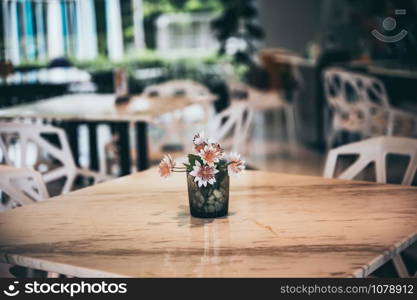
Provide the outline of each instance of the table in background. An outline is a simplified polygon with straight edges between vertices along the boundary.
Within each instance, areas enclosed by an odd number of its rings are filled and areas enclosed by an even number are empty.
[[[129,174],[131,166],[129,138],[129,126],[132,122],[136,129],[137,170],[143,170],[149,168],[147,129],[147,123],[162,114],[182,109],[197,102],[181,97],[176,97],[172,99],[151,98],[142,100],[138,97],[132,97],[135,104],[133,110],[129,110],[124,104],[117,108],[115,104],[115,94],[72,94],[48,99],[29,104],[20,105],[0,110],[0,118],[29,118],[47,120],[51,120],[53,124],[62,127],[66,130],[74,157],[77,161],[78,155],[78,142],[77,129],[80,124],[87,124],[89,128],[90,159],[91,169],[98,170],[98,159],[96,127],[100,124],[107,124],[111,126],[113,132],[119,136],[118,148],[120,156],[121,175]]]
[[[175,173],[171,179],[160,179],[155,168],[54,198],[44,202],[22,207],[0,215],[0,261],[13,264],[80,277],[121,276],[150,277],[365,277],[417,240],[417,188],[361,182],[252,171],[246,171],[239,177],[233,177],[231,181],[229,216],[216,219],[198,219],[189,216],[186,180],[184,174]]]

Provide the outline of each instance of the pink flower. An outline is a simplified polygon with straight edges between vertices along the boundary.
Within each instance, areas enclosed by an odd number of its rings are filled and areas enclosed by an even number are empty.
[[[223,155],[223,149],[219,146],[221,145],[213,143],[209,145],[207,145],[200,151],[199,155],[202,159],[204,163],[212,167],[213,167],[215,163],[218,163],[220,159]]]
[[[231,174],[237,174],[244,170],[245,168],[245,162],[242,160],[241,159],[239,154],[237,153],[231,153],[229,156],[228,173]]]
[[[200,162],[196,161],[195,165],[192,172],[190,172],[190,175],[195,177],[194,182],[197,182],[199,187],[203,186],[206,187],[208,183],[212,185],[216,182],[215,175],[215,174],[219,172],[215,167],[205,166],[200,164]]]
[[[198,133],[194,136],[193,141],[195,151],[198,153],[207,145],[207,140],[204,136],[204,135],[203,131],[202,133]]]
[[[170,154],[168,154],[164,156],[159,165],[159,172],[161,176],[165,178],[171,175],[172,172],[174,167],[175,167],[176,163],[172,158]]]

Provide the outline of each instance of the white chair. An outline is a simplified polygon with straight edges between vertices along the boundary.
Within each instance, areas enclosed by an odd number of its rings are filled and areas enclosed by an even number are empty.
[[[37,172],[24,168],[17,168],[5,165],[0,165],[0,191],[8,196],[7,198],[3,197],[4,199],[0,203],[0,211],[4,211],[16,207],[47,199],[49,196],[41,175]]]
[[[396,109],[390,105],[389,98],[384,85],[380,80],[371,76],[350,72],[337,68],[330,68],[325,70],[323,74],[325,95],[333,114],[333,116],[327,137],[327,146],[329,150],[333,145],[338,132],[345,131],[359,134],[363,138],[384,135],[395,135],[414,136],[417,132],[417,115]],[[399,123],[405,124],[410,122],[411,128],[406,132],[400,132],[396,126]]]
[[[282,90],[273,89],[263,90],[255,88],[243,83],[232,80],[227,83],[231,101],[242,101],[242,99],[246,99],[254,113],[258,112],[271,111],[278,113],[283,110],[285,117],[285,127],[288,140],[292,144],[297,142],[296,122],[295,111],[295,104],[299,97],[299,93],[304,83],[300,71],[294,64],[290,66],[292,76],[297,83],[297,87],[293,88],[293,94],[292,99],[286,99]]]
[[[185,108],[162,115],[152,120],[150,123],[163,131],[163,135],[156,140],[149,143],[154,150],[159,149],[171,141],[173,137],[177,137],[179,140],[183,149],[188,149],[191,144],[189,141],[195,132],[191,132],[191,137],[186,137],[185,129],[191,127],[203,127],[194,131],[201,131],[207,123],[211,110],[212,103],[217,97],[211,93],[207,87],[197,82],[190,80],[172,80],[149,86],[144,90],[141,96],[151,100],[153,98],[165,99],[167,101],[175,101],[175,98],[185,98],[190,101],[191,105]]]
[[[345,155],[359,155],[356,161],[340,174],[337,178],[342,179],[352,179],[359,174],[371,163],[375,164],[376,181],[380,183],[387,183],[387,172],[386,161],[387,155],[393,154],[409,156],[409,161],[402,180],[402,185],[411,185],[414,177],[417,171],[417,139],[385,136],[386,137],[377,137],[341,146],[331,150],[328,154],[324,171],[324,177],[329,178],[333,178],[336,170],[336,165],[338,157]],[[397,255],[392,259],[397,272],[400,277],[408,277],[410,276],[401,256]]]
[[[380,183],[387,183],[387,177],[386,158],[388,154],[407,155],[410,159],[406,171],[402,179],[402,185],[411,185],[413,179],[417,169],[417,140],[408,138],[398,137],[392,137],[386,136],[384,137],[377,137],[349,144],[338,147],[329,151],[326,162],[324,172],[324,177],[333,178],[338,157],[344,155],[359,155],[358,159],[341,174],[337,177],[341,179],[352,179],[356,176],[366,167],[371,163],[375,163],[376,181]]]
[[[33,159],[37,152],[38,157],[42,154],[56,165],[56,168],[41,166],[45,169],[39,169],[46,184],[62,179],[66,179],[60,193],[65,193],[69,192],[74,188],[74,184],[77,177],[84,177],[93,179],[94,184],[111,178],[103,174],[96,173],[89,170],[77,168],[72,155],[65,133],[62,129],[47,125],[0,122],[0,146],[6,162],[16,167],[34,168],[32,169],[41,168],[37,164],[37,159]],[[56,137],[58,145],[51,143],[47,137]]]
[[[245,153],[249,130],[253,119],[253,111],[247,102],[248,101],[240,101],[238,102],[232,102],[230,106],[215,116],[213,120],[210,123],[208,130],[208,136],[214,140],[222,144],[224,147],[229,148],[234,152]]]
[[[21,206],[45,200],[49,198],[49,194],[40,173],[26,168],[17,168],[6,165],[0,165],[0,197],[0,212],[1,212]],[[3,276],[13,278],[16,276],[10,272],[13,265],[0,263],[0,276]],[[27,268],[18,267],[21,269],[21,275],[28,277],[33,277],[34,270]],[[59,276],[59,274],[51,272],[47,272],[46,275],[49,278],[54,278]]]
[[[21,206],[45,200],[49,198],[48,192],[42,178],[41,174],[32,170],[24,168],[17,168],[6,165],[0,165],[0,197],[0,212],[2,212]],[[8,277],[12,278],[16,277],[9,271],[14,265],[0,263],[0,277]],[[33,273],[33,269],[21,268],[24,275],[29,277]],[[57,273],[48,272],[47,277],[56,277]]]
[[[248,88],[248,99],[250,105],[254,111],[267,111],[272,110],[276,112],[283,111],[285,116],[285,124],[289,143],[295,143],[297,140],[295,118],[295,113],[294,109],[293,104],[285,100],[281,93],[276,90],[272,90],[264,91],[249,87]]]

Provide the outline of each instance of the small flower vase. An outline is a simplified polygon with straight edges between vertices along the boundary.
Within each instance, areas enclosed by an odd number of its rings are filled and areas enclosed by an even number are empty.
[[[225,172],[220,172],[215,175],[216,181],[213,185],[209,184],[205,187],[203,186],[199,187],[196,181],[194,181],[195,177],[187,173],[188,194],[189,200],[190,212],[193,217],[204,218],[213,218],[225,216],[228,214],[229,186],[229,175]]]

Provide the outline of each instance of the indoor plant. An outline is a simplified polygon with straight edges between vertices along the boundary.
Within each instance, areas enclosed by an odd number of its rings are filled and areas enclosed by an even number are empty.
[[[225,216],[228,212],[229,188],[229,175],[240,173],[245,167],[244,162],[237,153],[232,153],[226,156],[222,147],[217,143],[207,138],[202,134],[196,134],[193,139],[193,143],[195,154],[188,154],[188,160],[180,167],[176,166],[176,163],[169,154],[164,157],[159,165],[159,172],[162,177],[168,177],[173,172],[185,172],[187,177],[188,192],[190,209],[191,216],[205,218],[211,218]]]

